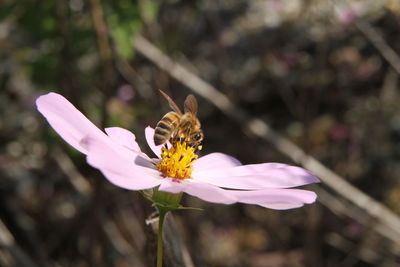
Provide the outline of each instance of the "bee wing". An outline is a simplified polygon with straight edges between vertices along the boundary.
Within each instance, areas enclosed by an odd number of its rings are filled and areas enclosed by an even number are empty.
[[[160,92],[163,96],[168,102],[172,110],[173,110],[180,115],[182,115],[182,113],[178,106],[177,105],[166,93],[159,89]]]
[[[184,105],[184,111],[185,113],[189,112],[195,115],[197,114],[198,108],[198,104],[196,99],[194,95],[190,94],[190,96],[189,94],[185,100]]]

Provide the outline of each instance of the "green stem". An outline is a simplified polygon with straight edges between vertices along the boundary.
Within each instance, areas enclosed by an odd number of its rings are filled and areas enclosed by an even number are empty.
[[[159,209],[159,221],[158,225],[157,244],[157,267],[162,267],[163,255],[163,226],[165,217],[167,213],[168,212],[162,209]]]

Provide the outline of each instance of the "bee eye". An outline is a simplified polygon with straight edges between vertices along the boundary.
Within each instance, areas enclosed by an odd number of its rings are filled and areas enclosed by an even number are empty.
[[[200,133],[196,133],[193,137],[193,139],[197,141],[202,139],[202,134]]]

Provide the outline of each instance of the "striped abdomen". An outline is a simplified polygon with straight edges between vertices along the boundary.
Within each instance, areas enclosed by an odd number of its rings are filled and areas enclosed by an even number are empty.
[[[157,124],[155,129],[154,140],[155,145],[160,145],[166,143],[174,132],[178,128],[180,119],[180,115],[179,115],[175,112],[171,111],[166,114]]]

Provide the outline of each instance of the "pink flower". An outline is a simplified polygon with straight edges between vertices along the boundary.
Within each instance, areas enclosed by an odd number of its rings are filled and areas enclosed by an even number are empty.
[[[135,135],[129,131],[118,127],[106,128],[104,133],[91,122],[67,100],[61,95],[54,93],[49,93],[38,98],[36,102],[38,109],[57,133],[72,146],[87,156],[87,162],[92,166],[100,170],[109,181],[115,185],[130,190],[143,190],[158,187],[159,191],[174,193],[183,192],[209,202],[225,204],[242,203],[259,205],[267,208],[283,210],[300,207],[314,202],[317,196],[314,192],[300,189],[286,189],[293,187],[319,182],[317,178],[303,168],[277,163],[267,163],[247,165],[242,165],[237,159],[222,153],[212,153],[199,158],[183,158],[182,162],[191,168],[190,177],[171,178],[165,175],[175,170],[165,160],[169,152],[165,150],[161,151],[161,146],[155,146],[153,140],[154,130],[150,127],[146,128],[145,133],[148,144],[158,159],[152,159],[142,152],[135,139]],[[182,150],[183,156],[195,154],[184,154],[191,149],[183,145]],[[165,164],[167,171],[160,171],[161,163]],[[160,160],[160,153],[164,154]]]

